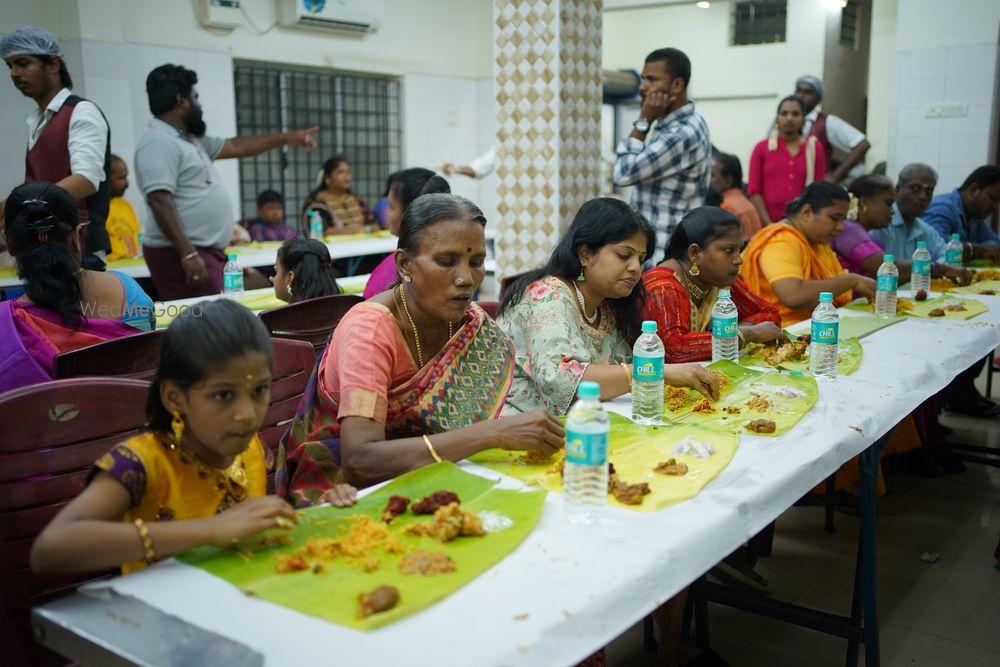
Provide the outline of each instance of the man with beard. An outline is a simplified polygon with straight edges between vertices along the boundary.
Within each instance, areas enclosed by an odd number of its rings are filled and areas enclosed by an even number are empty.
[[[223,285],[222,273],[226,258],[223,251],[230,239],[235,223],[231,203],[212,160],[253,156],[282,145],[313,147],[316,127],[290,132],[228,138],[208,137],[198,94],[196,73],[181,66],[167,64],[156,68],[147,76],[146,87],[150,110],[154,117],[137,144],[134,163],[138,182],[156,224],[145,224],[143,254],[159,299],[170,300],[220,293]]]
[[[37,106],[27,119],[29,134],[25,159],[26,169],[25,181],[49,181],[65,189],[77,204],[79,217],[84,230],[82,266],[90,270],[104,270],[106,253],[111,249],[105,227],[109,203],[110,135],[108,124],[102,113],[94,103],[72,94],[72,81],[61,53],[60,44],[52,34],[42,28],[25,27],[14,30],[0,39],[0,54],[6,62],[14,85],[24,96],[33,99]],[[0,202],[0,218],[4,208]]]
[[[647,264],[654,265],[662,259],[671,234],[688,211],[703,205],[710,184],[712,152],[707,123],[686,96],[691,74],[691,65],[687,56],[677,49],[665,48],[654,51],[647,56],[643,69],[639,91],[642,101],[639,117],[633,124],[633,131],[617,145],[612,181],[619,186],[636,186],[631,204],[654,225],[657,236],[654,254]]]
[[[964,260],[985,258],[995,263],[1000,261],[1000,239],[990,226],[987,219],[995,213],[1000,202],[1000,166],[984,165],[974,170],[960,187],[948,193],[936,196],[926,210],[924,218],[947,242],[953,234],[958,234],[963,243]]]

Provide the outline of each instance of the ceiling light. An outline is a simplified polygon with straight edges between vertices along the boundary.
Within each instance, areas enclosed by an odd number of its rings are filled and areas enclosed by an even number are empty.
[[[696,3],[697,7],[698,7],[702,9],[709,9],[711,5],[709,1],[707,0],[702,0]]]

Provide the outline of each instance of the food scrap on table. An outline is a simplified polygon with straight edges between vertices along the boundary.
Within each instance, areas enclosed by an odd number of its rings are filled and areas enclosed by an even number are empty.
[[[373,614],[383,612],[393,608],[398,604],[400,597],[399,590],[392,586],[383,585],[377,587],[368,593],[361,593],[358,597],[359,601],[358,618],[365,618]]]
[[[945,317],[945,311],[941,308],[935,308],[927,313],[928,317]]]
[[[992,269],[986,269],[982,270],[979,270],[974,273],[972,280],[973,283],[980,282],[987,280],[1000,280],[1000,270]]]
[[[276,573],[286,573],[298,571],[303,571],[309,569],[309,564],[305,559],[297,555],[279,555],[275,567]]]
[[[665,395],[665,405],[667,409],[673,412],[680,410],[689,398],[689,391],[685,388],[676,387],[665,385],[664,393]]]
[[[750,431],[756,433],[774,433],[776,429],[776,424],[774,421],[766,419],[756,419],[746,424],[745,428]]]
[[[739,406],[731,405],[724,408],[722,410],[728,414],[733,414],[733,415],[741,413],[741,409]]]
[[[796,340],[775,344],[752,343],[746,347],[747,354],[752,357],[759,357],[771,366],[776,367],[784,363],[802,360],[809,345],[808,341],[802,340]]]
[[[674,476],[681,476],[686,475],[689,469],[687,465],[682,463],[678,463],[675,458],[671,458],[656,465],[653,472],[660,474]]]
[[[427,576],[454,572],[456,568],[453,559],[443,552],[414,551],[405,555],[399,565],[400,572],[405,575],[423,575]]]
[[[720,391],[729,385],[729,378],[725,374],[721,372],[716,370],[712,370],[712,372],[717,378]]]
[[[945,312],[963,312],[967,311],[966,305],[959,301],[947,303],[944,307]]]
[[[921,289],[916,292],[915,297],[915,301],[924,301],[928,298],[928,294],[926,290]]]
[[[521,463],[532,465],[547,463],[552,459],[552,453],[545,453],[534,450],[531,450],[522,455],[519,459]]]
[[[908,299],[902,298],[898,298],[896,305],[896,314],[899,315],[906,312],[911,311],[915,307],[915,303]],[[872,308],[874,309],[874,304],[872,304]]]

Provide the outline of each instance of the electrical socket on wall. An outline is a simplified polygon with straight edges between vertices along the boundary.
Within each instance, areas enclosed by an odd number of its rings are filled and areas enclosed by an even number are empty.
[[[968,104],[964,103],[938,103],[928,105],[925,115],[926,118],[959,118],[968,116]]]

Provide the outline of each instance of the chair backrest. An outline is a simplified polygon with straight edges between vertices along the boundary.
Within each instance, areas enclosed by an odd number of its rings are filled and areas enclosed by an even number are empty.
[[[143,424],[148,382],[134,379],[94,377],[57,380],[16,389],[0,395],[0,422],[3,426],[0,436],[0,590],[5,613],[9,616],[23,653],[30,655],[33,664],[49,663],[54,657],[31,640],[30,607],[70,593],[81,582],[112,573],[108,572],[74,577],[46,577],[33,573],[29,566],[30,549],[37,535],[58,511],[84,489],[93,462],[116,444],[136,433]]]
[[[314,368],[316,357],[310,344],[303,341],[272,338],[273,353],[270,404],[264,420],[258,431],[268,457],[268,492],[273,490],[274,461],[278,450],[279,441],[291,422]]]
[[[508,276],[502,279],[498,298],[501,302],[506,292],[514,282],[521,278],[526,273],[521,273]]]
[[[165,330],[154,330],[103,342],[56,355],[54,361],[55,378],[67,378],[97,376],[114,376],[141,379],[149,379],[154,375],[158,365],[160,350]]]
[[[337,325],[350,308],[364,300],[360,295],[346,295],[342,294],[315,298],[260,312],[259,316],[274,338],[282,338],[309,342],[317,354],[325,347],[330,336]]]

